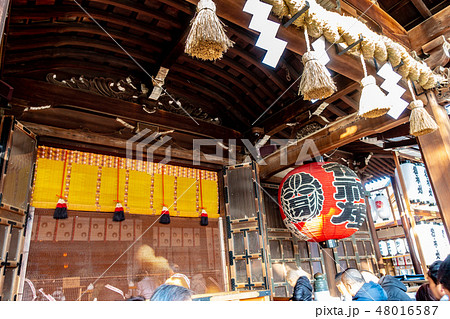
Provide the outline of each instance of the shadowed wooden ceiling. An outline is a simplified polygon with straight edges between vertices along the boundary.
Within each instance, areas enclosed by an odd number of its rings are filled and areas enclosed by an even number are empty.
[[[151,1],[111,0],[80,1],[81,9],[74,1],[48,0],[35,1],[13,0],[12,4],[3,73],[4,78],[17,77],[45,81],[48,73],[55,73],[58,81],[84,76],[87,80],[97,77],[111,78],[116,81],[129,77],[151,89],[153,83],[148,75],[156,76],[160,67],[169,69],[164,86],[168,94],[184,104],[200,108],[209,115],[207,119],[217,119],[214,123],[242,133],[249,132],[253,123],[298,77],[302,72],[301,56],[286,50],[277,68],[273,69],[261,63],[265,51],[254,46],[258,35],[226,21],[227,33],[235,45],[225,54],[224,58],[215,62],[198,61],[184,54],[184,44],[190,21],[195,11],[195,6],[184,1],[168,0]],[[343,99],[339,99],[321,115],[329,121],[355,112],[355,95],[358,87],[354,85],[355,90],[348,91]],[[297,85],[285,93],[261,120],[289,105],[294,104],[308,112],[312,105],[297,96]],[[347,86],[353,83],[343,76],[334,74],[337,81]],[[288,129],[280,133],[282,137],[288,137],[292,130]]]
[[[191,20],[195,12],[195,1],[173,0],[20,0],[12,0],[2,67],[2,78],[15,88],[12,110],[8,112],[24,122],[55,129],[41,140],[55,145],[57,139],[70,140],[77,133],[89,134],[90,141],[98,146],[103,136],[112,140],[103,147],[118,145],[116,139],[129,139],[141,124],[154,125],[159,131],[174,129],[173,143],[182,150],[191,150],[193,138],[208,137],[224,139],[267,135],[284,138],[300,138],[339,119],[357,111],[360,86],[352,69],[349,77],[331,70],[339,91],[324,101],[329,104],[320,115],[312,115],[323,101],[312,103],[297,96],[298,83],[289,88],[302,72],[301,56],[291,49],[285,51],[276,69],[261,64],[265,51],[254,46],[259,35],[225,19],[227,34],[235,44],[219,61],[207,62],[194,59],[184,54],[184,45]],[[378,4],[407,29],[423,21],[426,14],[421,2],[433,13],[439,10],[445,1],[383,1]],[[161,67],[169,69],[164,85],[165,90],[156,102],[148,99],[153,87],[150,75],[155,77]],[[365,8],[355,0],[347,1],[318,1],[329,10],[344,10],[351,5],[361,11]],[[220,7],[227,1],[216,1],[218,8],[225,15],[243,11],[230,1],[227,7]],[[366,142],[348,150],[355,153],[370,154],[371,148]],[[69,129],[75,132],[69,134],[58,129]],[[348,69],[355,68],[349,59]],[[119,122],[117,118],[124,120],[129,126]],[[378,162],[379,167],[389,163]]]

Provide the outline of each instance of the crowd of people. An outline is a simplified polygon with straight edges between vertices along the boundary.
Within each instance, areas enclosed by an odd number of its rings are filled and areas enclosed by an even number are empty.
[[[353,268],[349,268],[335,276],[335,282],[343,300],[348,301],[444,301],[448,301],[450,294],[450,255],[443,261],[436,261],[430,266],[426,277],[428,282],[422,285],[417,291],[415,297],[410,297],[407,293],[407,287],[400,280],[395,277],[388,275],[383,276],[379,278],[369,271],[360,271]],[[294,288],[291,300],[298,301],[309,301],[313,300],[313,289],[310,282],[309,275],[301,269],[288,271],[288,283]]]

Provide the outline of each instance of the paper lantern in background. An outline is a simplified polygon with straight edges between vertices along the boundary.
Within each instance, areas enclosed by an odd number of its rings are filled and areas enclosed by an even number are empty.
[[[388,246],[387,248],[387,243],[384,241],[380,241],[379,243],[380,251],[382,256],[385,257],[389,255]]]
[[[395,240],[395,244],[398,254],[404,255],[406,253],[406,249],[404,240],[403,238],[399,238]]]
[[[432,190],[428,175],[424,166],[422,165],[417,164],[416,166],[418,171],[419,178],[421,182],[423,189],[424,202],[434,205],[436,205],[436,201],[434,197],[434,194]]]
[[[374,199],[375,204],[378,217],[382,219],[388,219],[391,215],[390,205],[389,204],[389,200],[386,195],[382,194],[378,194]]]
[[[382,194],[379,194],[375,197],[374,201],[376,206],[378,216],[382,219],[388,219],[391,215],[391,211],[389,202],[388,197]]]
[[[349,237],[359,229],[366,217],[366,209],[361,181],[354,172],[347,167],[337,163],[323,162],[321,163],[310,163],[297,168],[287,174],[280,185],[278,196],[282,218],[285,223],[293,225],[297,231],[292,231],[292,227],[288,227],[294,235],[316,242],[326,244],[330,247],[336,247],[335,240]]]
[[[416,225],[415,229],[420,241],[422,247],[426,248],[422,250],[427,266],[431,265],[434,261],[439,260],[444,260],[447,255],[443,255],[443,252],[438,242],[440,236],[439,231],[439,227],[437,227],[431,223],[420,222]],[[448,247],[448,241],[447,244]]]
[[[444,225],[440,222],[439,224],[435,226],[437,235],[437,239],[440,252],[441,252],[442,256],[446,256],[450,254],[450,247],[448,238],[445,229]]]
[[[411,252],[410,251],[408,243],[406,239],[407,238],[403,238],[404,243],[406,252],[407,253]]]
[[[407,195],[410,201],[414,203],[424,201],[424,195],[422,183],[417,169],[415,165],[411,163],[404,163],[400,165],[402,174],[405,182]]]
[[[372,218],[375,223],[378,218],[379,217],[378,214],[376,206],[374,199],[370,198],[369,198],[368,202],[369,204],[372,217]]]
[[[393,240],[389,240],[385,243],[387,243],[387,247],[389,254],[389,255],[393,256],[397,255],[397,251],[395,241]]]

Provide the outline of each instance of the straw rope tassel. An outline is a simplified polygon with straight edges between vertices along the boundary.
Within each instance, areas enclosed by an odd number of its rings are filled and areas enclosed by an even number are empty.
[[[199,186],[200,190],[201,214],[201,218],[200,225],[203,226],[207,226],[208,224],[208,215],[203,203],[203,199],[202,182],[202,175],[200,170],[199,173]]]
[[[65,151],[65,156],[63,170],[62,177],[60,194],[55,196],[59,197],[56,208],[54,212],[53,218],[56,219],[64,219],[68,218],[67,207],[67,203],[63,195],[63,193],[65,182],[65,175],[67,164],[68,155],[68,151]]]
[[[386,96],[376,84],[376,79],[372,76],[367,74],[367,70],[363,55],[361,52],[360,56],[363,69],[364,73],[364,77],[361,81],[362,88],[358,114],[366,118],[375,118],[381,116],[385,114],[389,111],[391,107],[388,102]]]
[[[437,124],[430,114],[425,110],[423,102],[421,100],[417,100],[413,91],[411,84],[411,80],[408,80],[408,87],[414,100],[410,104],[411,111],[410,120],[410,134],[415,136],[419,136],[431,133],[435,131],[439,128]]]
[[[162,171],[162,206],[163,206],[161,215],[159,221],[162,224],[170,224],[170,217],[169,210],[166,205],[165,203],[164,192],[164,167],[163,165],[161,169]]]
[[[329,72],[323,64],[319,62],[317,54],[313,51],[310,50],[310,45],[309,38],[306,27],[304,29],[307,52],[302,57],[302,61],[304,65],[304,69],[301,78],[299,89],[299,95],[301,94],[305,100],[323,99],[332,95],[337,89],[335,84]]]
[[[124,209],[119,199],[119,195],[120,175],[120,160],[121,159],[117,158],[117,183],[116,198],[115,203],[116,201],[116,205],[113,217],[113,221],[120,222],[124,220],[125,220],[124,211]]]
[[[191,23],[191,29],[186,40],[185,53],[202,60],[209,60],[213,61],[222,58],[223,54],[231,47],[233,46],[233,42],[226,36],[223,23],[219,19],[216,14],[216,4],[211,0],[200,0],[198,3],[196,13]]]

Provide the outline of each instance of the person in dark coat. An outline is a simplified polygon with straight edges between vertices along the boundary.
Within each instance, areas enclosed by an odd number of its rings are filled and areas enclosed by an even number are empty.
[[[387,297],[386,293],[380,285],[376,283],[372,282],[366,283],[363,277],[357,269],[349,268],[344,271],[342,275],[341,280],[344,286],[351,296],[353,301],[387,301]]]
[[[293,297],[289,300],[298,301],[312,301],[312,293],[313,289],[312,287],[307,273],[301,269],[294,270],[290,269],[288,272],[287,277],[288,282],[293,288],[294,286],[293,292]]]
[[[401,281],[394,277],[390,275],[386,275],[381,278],[378,283],[383,289],[386,292],[388,301],[414,301],[406,294],[407,288]]]

